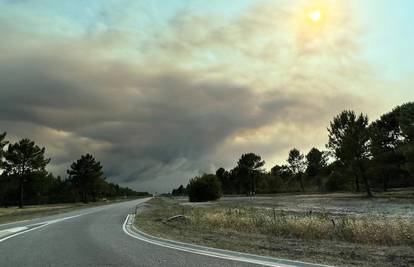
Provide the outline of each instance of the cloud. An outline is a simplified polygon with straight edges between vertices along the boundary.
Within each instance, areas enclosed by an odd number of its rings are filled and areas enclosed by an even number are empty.
[[[63,174],[70,163],[86,152],[92,153],[103,163],[108,179],[143,190],[160,191],[168,190],[200,172],[212,171],[219,166],[231,167],[241,153],[253,151],[263,155],[269,166],[286,157],[288,149],[295,146],[304,149],[325,143],[325,129],[331,117],[343,109],[362,106],[370,107],[357,91],[364,86],[365,79],[355,55],[353,36],[340,35],[341,41],[334,38],[316,45],[306,53],[297,47],[297,32],[284,22],[293,14],[283,6],[265,6],[260,6],[235,18],[218,17],[214,22],[207,16],[181,10],[161,28],[134,36],[134,32],[142,33],[137,27],[129,11],[124,11],[128,19],[117,21],[117,8],[104,8],[105,12],[83,31],[66,19],[59,18],[51,28],[68,28],[69,34],[53,30],[49,32],[36,28],[46,23],[38,20],[35,28],[24,29],[27,21],[37,20],[33,17],[17,17],[22,20],[14,25],[15,13],[0,16],[0,32],[5,41],[0,46],[7,54],[0,55],[0,123],[13,139],[28,137],[47,147],[48,155],[52,157],[51,170]]]

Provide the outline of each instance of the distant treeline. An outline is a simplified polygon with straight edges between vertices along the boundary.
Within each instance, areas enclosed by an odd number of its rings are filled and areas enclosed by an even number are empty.
[[[354,111],[344,111],[334,117],[328,128],[328,141],[325,152],[313,147],[306,155],[294,148],[289,153],[286,164],[282,165],[275,165],[269,172],[262,169],[265,163],[260,156],[253,153],[243,154],[233,169],[227,170],[220,168],[216,171],[215,175],[221,186],[221,194],[243,194],[293,192],[317,191],[321,192],[344,191],[365,191],[368,196],[372,196],[372,191],[386,191],[390,188],[414,186],[414,103],[412,102],[396,107],[390,112],[383,115],[377,120],[369,124],[367,115],[361,114],[357,115]],[[194,181],[206,181],[205,176],[192,178],[190,183],[191,187],[180,186],[172,191],[172,195],[192,195]],[[204,192],[200,188],[198,192]],[[212,188],[207,185],[206,189]],[[208,180],[212,180],[210,175]]]
[[[20,208],[25,204],[43,204],[77,202],[82,201],[84,203],[106,199],[147,196],[148,192],[137,192],[127,187],[123,187],[106,181],[100,162],[97,162],[92,155],[88,154],[82,156],[72,164],[67,172],[68,176],[64,180],[59,176],[55,176],[51,173],[46,171],[46,167],[51,160],[45,157],[45,148],[41,148],[32,141],[28,139],[23,139],[15,143],[10,143],[6,140],[6,132],[0,135],[0,202],[2,206],[19,205]]]

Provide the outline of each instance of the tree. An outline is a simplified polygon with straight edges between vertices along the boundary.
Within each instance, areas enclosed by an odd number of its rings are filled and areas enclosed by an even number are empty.
[[[308,153],[306,156],[307,166],[305,171],[308,177],[317,177],[317,181],[316,182],[319,189],[320,191],[322,188],[322,182],[320,176],[323,169],[326,168],[327,164],[325,154],[316,148],[312,148]]]
[[[0,198],[4,206],[7,207],[6,196],[8,189],[9,184],[8,179],[8,178],[3,172],[5,165],[4,155],[5,153],[5,148],[8,143],[5,139],[6,135],[6,132],[2,133],[4,134],[0,134]]]
[[[298,180],[300,184],[301,189],[304,193],[305,189],[304,188],[303,177],[303,173],[305,170],[305,166],[304,155],[300,153],[299,149],[294,148],[289,152],[289,156],[287,160],[288,164],[289,162],[289,167],[292,173]]]
[[[171,193],[171,195],[176,196],[183,196],[187,194],[186,189],[183,185],[180,185],[177,189],[173,189]]]
[[[292,176],[292,173],[289,167],[290,166],[285,165],[279,166],[280,165],[275,165],[275,166],[271,168],[271,174],[274,175],[280,176],[281,178],[286,179]]]
[[[400,106],[395,109],[394,111],[396,114],[399,125],[402,132],[403,139],[402,143],[398,149],[403,155],[405,159],[404,167],[408,174],[411,178],[412,183],[414,183],[414,102],[410,102]]]
[[[322,169],[326,167],[327,165],[326,158],[323,152],[319,150],[316,148],[312,148],[308,153],[306,156],[307,165],[306,170],[306,174],[311,177],[317,176],[321,173]]]
[[[13,144],[10,144],[5,154],[6,174],[17,178],[19,183],[19,208],[23,208],[24,183],[28,180],[35,175],[40,173],[44,173],[46,165],[50,162],[51,159],[45,158],[45,148],[41,148],[32,141],[28,139],[23,139],[18,142]]]
[[[398,176],[401,171],[400,165],[403,164],[403,155],[396,149],[401,144],[403,137],[397,114],[396,114],[395,110],[383,115],[378,120],[371,123],[369,128],[371,141],[370,146],[370,150],[373,157],[374,170],[379,171],[379,176],[382,176],[383,191],[387,191],[390,178]]]
[[[205,174],[199,177],[192,178],[187,186],[187,190],[190,202],[201,202],[215,200],[219,199],[221,195],[221,188],[219,180],[216,175],[212,174]]]
[[[81,195],[82,202],[87,203],[89,198],[92,196],[94,200],[99,190],[100,185],[104,182],[102,167],[100,163],[95,161],[94,157],[90,153],[85,155],[81,156],[81,158],[74,162],[72,164],[67,172],[72,183],[74,187],[78,189],[78,190]]]
[[[397,119],[406,143],[413,143],[414,141],[414,102],[410,102],[402,105],[396,108],[393,112],[396,113]]]
[[[221,186],[223,194],[230,194],[234,193],[235,189],[234,188],[234,181],[232,181],[232,177],[230,172],[229,172],[222,167],[218,169],[217,168],[216,175],[219,179],[221,183]]]
[[[371,197],[372,195],[368,181],[368,179],[364,172],[364,162],[368,159],[369,153],[369,141],[368,120],[368,116],[361,114],[357,116],[353,111],[344,111],[336,116],[330,124],[328,129],[329,135],[329,140],[327,146],[337,159],[350,168],[351,168],[355,177],[355,186],[357,191],[359,191],[359,179],[362,178],[368,196]]]
[[[262,167],[264,166],[265,162],[260,156],[253,153],[246,153],[248,154],[243,154],[239,160],[237,165],[243,188],[245,192],[251,194],[255,194],[256,187],[255,182],[256,175],[262,171]]]
[[[6,134],[6,132],[5,132],[1,134],[0,135],[0,170],[3,170],[4,166],[4,162],[5,146],[9,143],[5,140]]]

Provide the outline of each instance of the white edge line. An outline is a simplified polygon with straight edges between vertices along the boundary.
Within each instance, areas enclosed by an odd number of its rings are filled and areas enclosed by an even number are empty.
[[[29,221],[29,219],[25,220],[17,221],[15,221],[7,223],[1,224],[0,223],[0,227],[13,224],[16,224]]]
[[[128,235],[136,239],[156,245],[164,247],[178,250],[196,254],[213,257],[227,260],[231,260],[240,262],[251,263],[260,265],[265,266],[279,267],[294,266],[292,265],[283,264],[279,263],[275,263],[242,257],[227,255],[222,253],[216,252],[211,252],[203,251],[196,249],[191,249],[173,245],[174,244],[168,244],[158,241],[151,240],[147,238],[138,235],[134,235],[129,232],[128,231],[126,226],[129,218],[131,215],[130,213],[126,218],[123,224],[123,231]],[[305,262],[294,261],[291,263],[306,264]]]
[[[46,222],[45,224],[43,224],[39,226],[32,228],[29,229],[24,231],[18,232],[14,234],[8,236],[4,238],[0,239],[0,243],[6,240],[22,234],[38,229],[44,227],[48,225]]]
[[[26,226],[26,227],[34,225],[41,224],[41,225],[31,228],[27,230],[21,231],[11,235],[5,237],[1,239],[0,238],[0,243],[16,236],[29,232],[42,228],[51,224],[57,223],[63,221],[74,218],[78,217],[92,213],[93,212],[87,212],[89,213],[85,213],[67,217],[62,218],[58,219],[51,220],[49,221],[41,222],[34,224]],[[5,230],[7,230],[6,228]]]
[[[144,198],[137,198],[139,199],[134,199],[125,201],[109,203],[106,203],[101,205],[89,207],[82,207],[79,209],[92,209],[109,206],[120,203],[125,202],[133,201],[135,200],[146,199]],[[17,224],[29,221],[37,220],[45,217],[39,216],[41,217],[34,217],[34,218],[17,221],[14,221],[6,223],[0,224],[0,227],[13,224]],[[76,210],[71,210],[73,211],[62,212],[61,214],[69,213],[72,212],[76,212]],[[53,214],[46,216],[53,216],[58,215],[60,214]],[[36,224],[39,224],[43,222],[40,222]],[[93,211],[91,212],[95,212],[97,211]],[[150,199],[149,197],[148,200]],[[87,214],[86,212],[85,214]]]

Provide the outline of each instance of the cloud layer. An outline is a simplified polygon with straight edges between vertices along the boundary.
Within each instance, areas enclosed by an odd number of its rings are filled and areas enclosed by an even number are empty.
[[[121,5],[104,5],[94,11],[93,23],[80,26],[58,15],[41,19],[30,14],[25,8],[30,2],[21,6],[2,4],[8,11],[0,14],[1,51],[7,51],[0,55],[0,124],[12,139],[28,137],[47,147],[48,154],[52,157],[51,170],[63,174],[72,161],[87,152],[93,153],[104,165],[108,179],[143,190],[160,191],[168,190],[200,172],[211,171],[222,165],[229,168],[243,152],[255,152],[261,154],[270,166],[285,158],[288,150],[294,146],[306,150],[313,146],[322,146],[326,139],[326,127],[332,116],[344,109],[363,107],[361,111],[376,115],[379,109],[365,97],[368,93],[367,84],[374,85],[369,69],[358,57],[361,48],[354,35],[356,25],[351,25],[346,10],[333,5],[329,7],[336,18],[329,26],[316,32],[296,19],[306,7],[300,1],[294,6],[281,2],[277,5],[266,2],[233,17],[219,16],[213,21],[210,14],[201,14],[189,8],[179,10],[163,24],[147,29],[144,22],[151,21],[151,13],[138,20]]]

